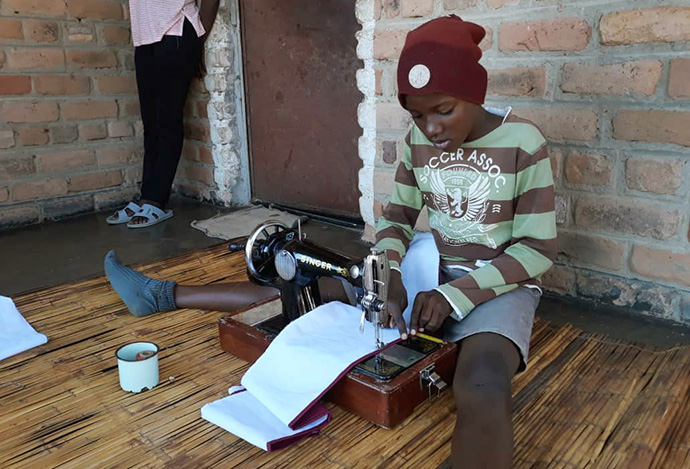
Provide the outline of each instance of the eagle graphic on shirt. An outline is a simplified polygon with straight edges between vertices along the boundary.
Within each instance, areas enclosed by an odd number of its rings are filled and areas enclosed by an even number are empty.
[[[454,167],[449,167],[441,171],[434,171],[430,176],[430,191],[432,195],[431,206],[436,209],[430,215],[430,226],[438,232],[446,244],[456,246],[470,243],[483,244],[495,249],[497,244],[487,233],[496,228],[496,224],[483,225],[488,210],[491,187],[489,178],[475,169],[464,165],[458,165]]]

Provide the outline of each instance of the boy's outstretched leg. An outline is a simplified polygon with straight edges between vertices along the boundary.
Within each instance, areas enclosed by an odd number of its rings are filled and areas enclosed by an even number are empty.
[[[231,312],[272,297],[278,294],[277,290],[267,287],[262,287],[248,281],[204,286],[184,286],[168,280],[157,280],[139,273],[122,264],[112,250],[106,256],[104,264],[105,272],[111,284],[133,315],[138,316],[147,316],[154,313],[170,311],[181,308],[188,308],[227,312]]]
[[[520,354],[515,345],[509,340],[497,334],[487,333],[480,333],[462,340],[454,378],[453,389],[457,410],[456,426],[453,435],[451,460],[455,469],[508,469],[512,466],[513,443],[511,381],[519,366]]]

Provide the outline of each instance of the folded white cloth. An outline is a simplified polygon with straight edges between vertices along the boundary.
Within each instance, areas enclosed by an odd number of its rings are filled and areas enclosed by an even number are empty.
[[[276,417],[251,394],[239,385],[229,390],[230,396],[205,405],[201,409],[202,418],[238,436],[248,442],[266,451],[273,451],[282,449],[304,438],[317,435],[320,431],[330,420],[331,414],[325,406],[318,404],[312,407],[310,417],[312,422],[296,430],[291,429]]]
[[[291,428],[299,428],[304,424],[300,419],[318,399],[354,365],[376,351],[374,325],[366,320],[364,333],[359,332],[361,310],[339,302],[332,302],[321,306],[293,321],[275,338],[264,353],[246,373],[242,379],[242,385],[281,421]],[[400,338],[396,329],[381,329],[381,339],[385,344]]]
[[[268,451],[282,448],[306,436],[310,436],[328,422],[330,414],[318,401],[329,389],[357,363],[377,352],[374,325],[365,321],[363,334],[359,332],[362,310],[339,302],[332,302],[321,306],[292,322],[275,338],[264,353],[243,377],[241,385],[228,397],[202,407],[202,417],[255,445]],[[410,305],[405,312],[408,321],[414,299],[419,291],[426,291],[438,286],[439,255],[432,236],[428,233],[421,233],[414,238],[401,267]],[[398,329],[381,329],[381,341],[389,344],[399,339]]]
[[[45,335],[37,333],[19,312],[11,299],[0,295],[0,360],[46,343],[48,338]]]

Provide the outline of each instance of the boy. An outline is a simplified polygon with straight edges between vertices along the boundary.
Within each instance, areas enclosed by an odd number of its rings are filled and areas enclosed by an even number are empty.
[[[377,247],[387,250],[392,269],[389,304],[389,326],[397,326],[404,339],[408,331],[402,315],[408,303],[399,267],[414,233],[412,229],[423,206],[428,208],[430,226],[441,256],[440,287],[418,294],[414,302],[409,327],[411,333],[442,330],[445,340],[460,342],[454,384],[457,417],[452,444],[452,464],[458,468],[510,468],[512,463],[511,379],[515,373],[525,369],[534,314],[541,294],[538,279],[550,268],[556,255],[556,231],[552,174],[543,136],[533,124],[508,114],[500,116],[483,108],[487,85],[487,71],[478,63],[482,53],[478,45],[486,33],[483,28],[453,15],[433,20],[408,33],[397,69],[399,103],[411,114],[415,124],[405,139],[391,199],[377,225]]]

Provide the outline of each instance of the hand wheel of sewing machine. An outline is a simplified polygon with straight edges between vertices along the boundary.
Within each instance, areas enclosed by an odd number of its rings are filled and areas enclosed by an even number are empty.
[[[295,230],[280,222],[267,221],[257,226],[247,238],[242,238],[231,243],[228,247],[232,252],[244,251],[248,274],[251,280],[260,285],[278,287],[282,281],[277,273],[274,262],[276,253],[287,243],[296,238],[298,234]],[[303,223],[302,218],[295,223]]]

